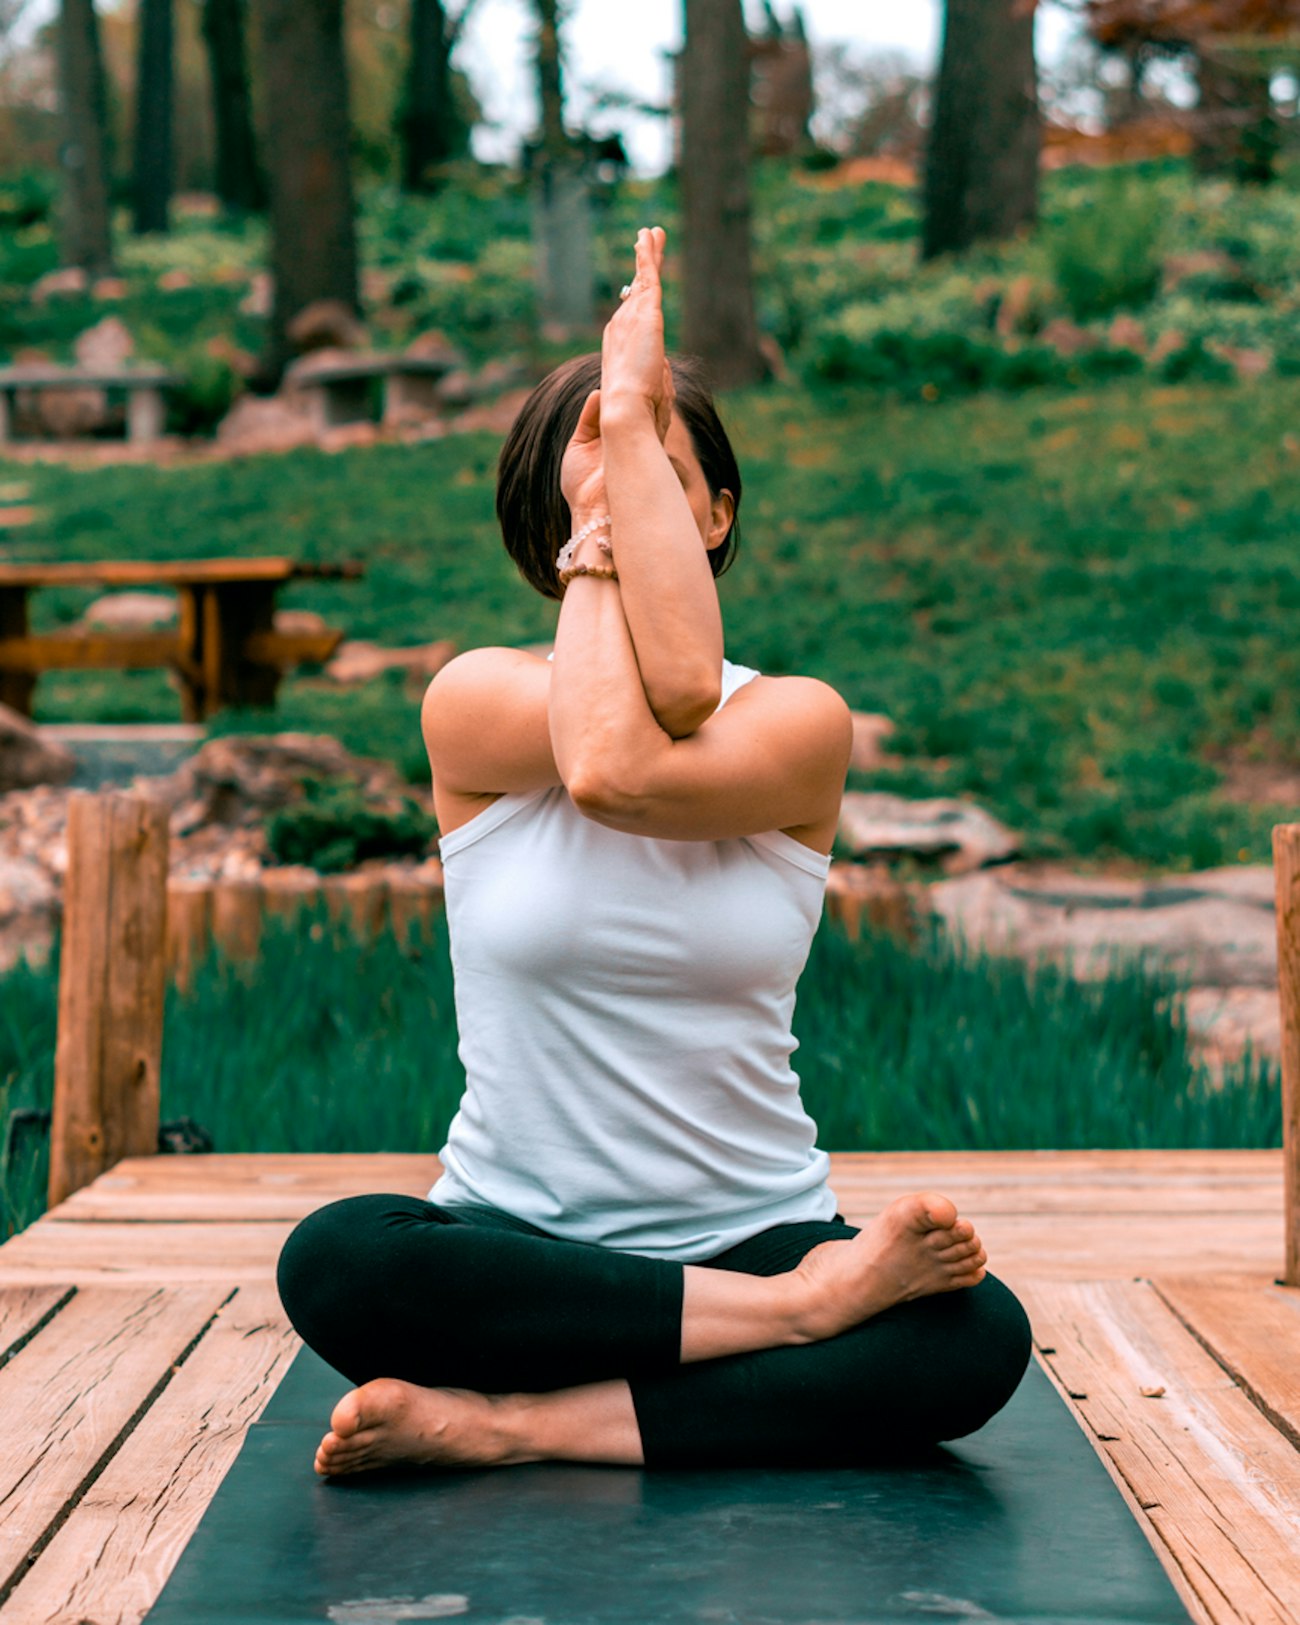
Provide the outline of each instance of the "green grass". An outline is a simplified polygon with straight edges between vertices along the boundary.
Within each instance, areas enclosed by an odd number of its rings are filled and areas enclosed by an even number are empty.
[[[1111,384],[1092,392],[990,395],[933,404],[792,387],[743,392],[724,403],[746,478],[740,559],[720,584],[730,657],[774,673],[801,672],[827,679],[857,708],[886,711],[899,723],[906,770],[872,780],[881,788],[973,795],[1023,833],[1033,854],[1174,869],[1268,859],[1268,829],[1300,808],[1243,805],[1219,792],[1224,764],[1234,756],[1285,764],[1300,756],[1297,519],[1300,514],[1300,379],[1247,386]],[[364,581],[295,585],[282,602],[319,610],[357,636],[396,643],[451,637],[462,647],[543,640],[552,634],[555,609],[520,583],[497,535],[492,503],[496,439],[478,434],[422,444],[162,468],[6,466],[3,477],[25,480],[42,516],[4,549],[10,558],[176,557],[287,551],[308,559],[362,557]],[[416,697],[396,678],[342,691],[315,675],[287,680],[276,712],[225,714],[218,729],[306,728],[334,732],[353,748],[390,757],[416,782],[425,776]],[[161,674],[68,673],[41,678],[38,718],[120,720],[175,718],[179,702]],[[34,599],[38,626],[74,617],[92,595],[66,588]]]
[[[1049,968],[971,954],[937,934],[914,950],[880,937],[853,942],[829,922],[819,931],[799,990],[795,1065],[824,1147],[837,1150],[1236,1146],[1280,1144],[1280,1093],[1276,1067],[1247,1058],[1216,1084],[1194,1063],[1169,981],[1118,963],[1107,980],[1083,985]],[[444,918],[439,920],[415,958],[401,953],[388,936],[365,948],[331,933],[319,919],[305,932],[269,921],[262,959],[252,975],[213,954],[186,995],[169,992],[165,1028],[161,1117],[190,1116],[208,1130],[218,1152],[437,1152],[462,1090]],[[0,980],[0,1120],[19,1107],[48,1108],[52,1092],[56,967],[19,968]],[[0,1238],[32,1221],[42,1210],[49,1161],[38,1143],[0,1179]]]

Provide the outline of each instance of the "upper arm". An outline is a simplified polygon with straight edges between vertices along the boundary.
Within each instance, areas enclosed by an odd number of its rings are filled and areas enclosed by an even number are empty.
[[[620,768],[569,790],[580,808],[597,822],[631,833],[670,839],[715,840],[812,824],[833,816],[842,796],[852,742],[851,714],[843,698],[826,683],[803,677],[757,678],[744,686],[690,737],[665,741],[659,750],[631,757]]]
[[[547,711],[551,672],[549,662],[537,656],[511,648],[485,648],[470,651],[450,661],[432,680],[424,698],[420,720],[435,784],[462,795],[522,793],[561,783],[552,752]]]

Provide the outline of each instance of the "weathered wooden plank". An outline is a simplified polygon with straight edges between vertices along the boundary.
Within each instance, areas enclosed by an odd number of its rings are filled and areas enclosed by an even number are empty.
[[[221,1308],[207,1332],[11,1595],[4,1609],[5,1625],[137,1625],[153,1604],[240,1447],[247,1426],[259,1416],[300,1346],[271,1287],[243,1288]]]
[[[0,639],[0,669],[33,673],[57,670],[88,669],[110,669],[133,670],[159,667],[184,660],[188,652],[176,632],[97,632],[45,633]]]
[[[72,1282],[119,1284],[224,1282],[233,1285],[273,1280],[276,1258],[291,1227],[288,1223],[166,1224],[61,1223],[47,1218],[36,1222],[0,1248],[0,1285]]]
[[[123,1291],[91,1286],[81,1291],[0,1370],[0,1414],[4,1419],[5,1439],[0,1468],[0,1607],[50,1526],[91,1477],[159,1386],[228,1296],[228,1287],[191,1289],[158,1287]]]
[[[1289,1625],[1300,1615],[1300,1568],[1294,1555],[1300,1540],[1300,1457],[1170,1311],[1147,1282],[1037,1283],[1024,1290],[1040,1352],[1097,1442],[1130,1489],[1158,1541],[1213,1621]]]
[[[1284,1217],[1285,1247],[1284,1279],[1289,1286],[1300,1288],[1300,823],[1275,826],[1273,840],[1281,1033],[1282,1106],[1285,1182]]]
[[[1211,1353],[1276,1426],[1300,1448],[1300,1290],[1282,1286],[1267,1277],[1158,1277],[1152,1285],[1196,1339]]]
[[[156,583],[173,585],[253,581],[285,581],[291,579],[355,579],[363,574],[363,565],[354,561],[327,562],[301,561],[281,556],[240,558],[212,558],[181,560],[62,561],[43,563],[0,563],[0,586],[37,587],[70,584],[124,586]]]
[[[73,1293],[72,1286],[51,1285],[23,1286],[0,1290],[0,1367],[6,1362],[26,1338]]]

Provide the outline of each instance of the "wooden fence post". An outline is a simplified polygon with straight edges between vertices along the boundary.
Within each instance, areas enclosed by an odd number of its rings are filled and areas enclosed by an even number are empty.
[[[156,1153],[160,1112],[160,1071],[166,964],[166,886],[169,850],[168,813],[164,806],[130,794],[76,792],[70,797],[67,828],[68,862],[65,881],[48,1200],[53,1207],[125,1156]]]
[[[1284,1284],[1300,1288],[1300,824],[1278,825],[1273,829],[1273,843],[1278,944],[1278,971],[1281,1015],[1284,1163],[1285,1253]]]

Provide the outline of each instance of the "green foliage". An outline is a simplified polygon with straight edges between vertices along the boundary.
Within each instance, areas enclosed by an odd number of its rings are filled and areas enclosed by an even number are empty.
[[[1089,202],[1055,224],[1049,233],[1047,245],[1054,278],[1073,319],[1084,322],[1113,314],[1117,310],[1137,310],[1149,304],[1160,285],[1162,222],[1141,185],[1120,183],[1104,187]]]
[[[1280,1144],[1280,1090],[1276,1066],[1248,1057],[1216,1083],[1195,1064],[1169,981],[1120,963],[1104,980],[1078,984],[1058,970],[973,954],[937,934],[913,950],[882,937],[853,942],[828,921],[817,936],[797,994],[797,1066],[822,1145],[835,1150],[1146,1147],[1254,1147]],[[410,952],[386,936],[362,945],[319,913],[296,924],[268,918],[260,958],[253,967],[232,964],[214,951],[198,968],[188,994],[167,993],[161,1118],[191,1117],[209,1132],[217,1152],[437,1152],[463,1089],[445,917]],[[57,994],[57,956],[42,970],[15,969],[0,977],[0,1121],[17,1108],[50,1109]],[[36,1219],[44,1207],[49,1155],[40,1143],[0,1178],[0,1239]]]
[[[353,780],[309,779],[303,782],[303,797],[272,815],[267,824],[267,846],[280,863],[305,865],[327,873],[349,870],[365,859],[424,855],[436,835],[436,823],[414,801],[404,798],[396,809],[376,804]]]

